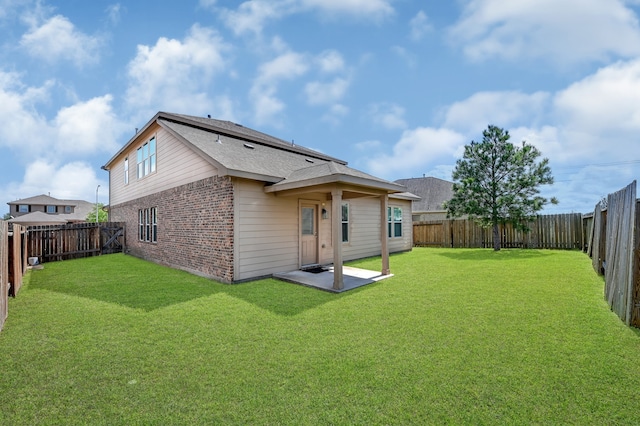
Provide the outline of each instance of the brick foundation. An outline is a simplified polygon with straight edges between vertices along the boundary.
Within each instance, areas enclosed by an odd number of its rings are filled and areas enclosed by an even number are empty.
[[[228,283],[234,280],[233,260],[234,246],[234,198],[233,185],[230,178],[215,176],[121,204],[110,206],[110,220],[126,222],[126,249],[131,255]],[[138,210],[153,207],[157,207],[158,221],[157,243],[141,242],[138,237]]]

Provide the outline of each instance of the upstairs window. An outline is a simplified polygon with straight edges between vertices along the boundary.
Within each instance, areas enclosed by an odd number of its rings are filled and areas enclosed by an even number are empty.
[[[46,213],[52,214],[57,212],[57,207],[53,205],[47,205],[46,208]]]
[[[137,174],[138,180],[156,171],[156,138],[154,137],[140,147],[137,151]]]
[[[64,212],[68,214],[72,213],[72,207],[70,206],[65,206],[64,211]]]
[[[402,237],[402,208],[398,207],[388,207],[388,237],[391,238]]]
[[[20,213],[28,213],[29,211],[29,205],[18,205],[17,210]]]
[[[124,183],[126,186],[129,182],[129,161],[127,156],[124,161]]]

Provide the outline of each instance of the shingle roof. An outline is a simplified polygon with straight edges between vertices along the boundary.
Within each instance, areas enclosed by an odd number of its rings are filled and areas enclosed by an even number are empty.
[[[443,203],[450,200],[453,196],[453,183],[448,181],[432,177],[425,177],[421,178],[398,179],[395,182],[405,186],[409,192],[415,194],[422,199],[413,201],[412,208],[413,212],[444,211]]]
[[[387,187],[403,191],[405,190],[401,185],[390,182],[349,167],[343,164],[339,164],[334,162],[329,162],[317,165],[305,167],[294,171],[279,183],[272,185],[274,188],[280,186],[291,185],[325,178],[328,181],[350,181],[354,182],[360,180],[365,180],[374,182]]]
[[[160,119],[160,123],[166,128],[200,151],[225,169],[226,174],[238,176],[252,177],[270,182],[278,182],[294,171],[315,164],[328,162],[320,153],[310,150],[308,156],[306,151],[298,152],[282,147],[278,144],[265,144],[220,134],[176,122]]]
[[[31,205],[45,205],[68,206],[75,206],[82,200],[63,200],[52,197],[51,196],[42,194],[43,195],[39,195],[18,200],[7,203],[7,204],[12,205],[26,204]]]
[[[219,169],[220,174],[259,180],[280,186],[271,185],[275,191],[288,186],[304,186],[304,182],[325,178],[333,182],[344,182],[356,180],[361,184],[395,193],[406,190],[401,185],[372,176],[347,166],[347,162],[314,150],[287,142],[283,140],[229,121],[171,113],[160,112],[147,123],[140,133],[156,122],[170,133],[197,152]],[[109,160],[103,168],[107,170],[114,161],[133,144],[137,142],[135,135],[124,147]]]
[[[37,211],[38,212],[33,212],[14,218],[7,220],[11,223],[24,224],[31,224],[35,223],[42,224],[63,224],[68,223],[68,215],[48,214],[43,212]]]

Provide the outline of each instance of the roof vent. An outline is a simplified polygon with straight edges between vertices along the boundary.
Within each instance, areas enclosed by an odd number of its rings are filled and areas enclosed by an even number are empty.
[[[254,146],[248,143],[244,143],[244,147],[250,149],[254,149]]]
[[[243,125],[237,123],[233,123],[236,125],[234,126],[243,127]]]
[[[309,158],[305,158],[305,161],[310,163],[314,163],[314,160],[313,160]]]

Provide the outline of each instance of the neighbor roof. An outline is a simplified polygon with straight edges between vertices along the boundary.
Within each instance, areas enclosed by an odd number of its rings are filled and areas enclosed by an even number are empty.
[[[80,200],[62,200],[44,194],[9,202],[6,204],[13,205],[45,205],[68,206],[76,206],[80,202],[85,202]]]
[[[453,196],[453,182],[448,181],[433,177],[416,178],[399,179],[394,182],[405,186],[409,192],[415,194],[420,197],[420,200],[414,200],[412,206],[413,212],[444,211],[443,203],[449,201]]]
[[[60,224],[64,224],[69,222],[69,215],[57,214],[48,214],[44,212],[38,211],[25,214],[21,216],[13,218],[8,220],[8,222],[26,225],[33,224],[45,224],[49,225]]]

